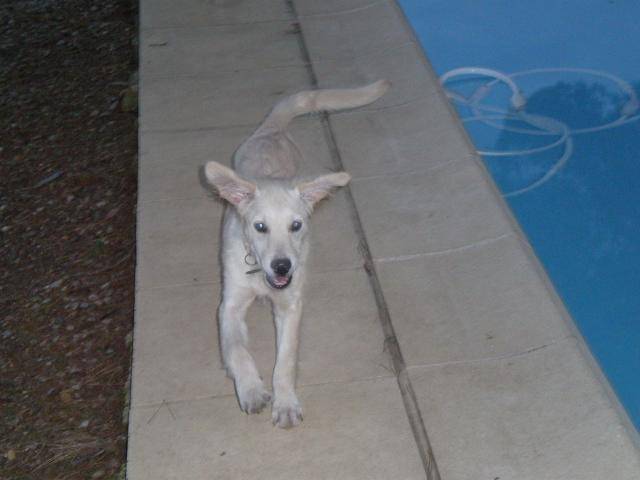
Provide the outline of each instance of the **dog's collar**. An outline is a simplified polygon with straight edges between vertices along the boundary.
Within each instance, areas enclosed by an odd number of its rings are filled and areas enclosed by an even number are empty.
[[[254,267],[258,265],[258,262],[256,257],[247,246],[245,243],[246,256],[245,254],[244,260],[245,264]],[[247,274],[254,274],[259,272],[263,270],[260,267],[249,270],[244,273]]]

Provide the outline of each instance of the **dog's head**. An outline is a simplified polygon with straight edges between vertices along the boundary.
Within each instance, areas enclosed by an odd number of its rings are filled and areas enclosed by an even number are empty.
[[[263,270],[266,282],[274,289],[284,289],[291,283],[294,273],[305,255],[309,230],[309,217],[316,203],[326,197],[335,188],[345,186],[350,180],[350,175],[344,172],[322,175],[310,181],[294,183],[283,180],[267,180],[255,182],[243,178],[232,170],[216,162],[209,162],[205,168],[206,177],[209,183],[214,186],[220,196],[235,207],[243,223],[244,240],[251,255],[255,257],[259,267]]]

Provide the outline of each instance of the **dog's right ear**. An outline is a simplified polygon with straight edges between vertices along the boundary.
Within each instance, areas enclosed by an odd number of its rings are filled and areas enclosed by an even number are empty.
[[[206,163],[205,170],[205,175],[207,180],[217,191],[220,196],[235,206],[240,206],[247,203],[253,199],[257,188],[255,184],[243,179],[239,176],[231,169],[213,161]]]

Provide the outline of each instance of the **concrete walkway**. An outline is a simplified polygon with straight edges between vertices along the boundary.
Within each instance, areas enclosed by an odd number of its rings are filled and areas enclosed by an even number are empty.
[[[640,478],[640,457],[618,411],[581,348],[581,342],[467,140],[394,2],[367,0],[237,0],[142,0],[140,52],[140,169],[137,288],[128,470],[129,480],[270,479],[430,479],[461,480],[528,479],[631,480]],[[222,205],[209,197],[199,183],[198,168],[211,158],[228,164],[232,153],[278,99],[305,88],[354,86],[387,77],[395,86],[381,101],[362,110],[297,119],[291,131],[308,159],[301,171],[314,174],[342,167],[354,176],[351,186],[318,209],[313,221],[314,241],[299,360],[299,395],[306,411],[303,425],[287,432],[270,426],[270,411],[252,417],[239,412],[231,381],[225,377],[219,360],[215,314],[219,299],[218,239]],[[252,349],[267,381],[274,361],[274,334],[268,305],[255,305],[248,315]]]

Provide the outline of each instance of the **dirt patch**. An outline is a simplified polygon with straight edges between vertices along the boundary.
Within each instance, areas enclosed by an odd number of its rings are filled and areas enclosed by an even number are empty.
[[[0,1],[0,473],[2,479],[63,479],[118,478],[122,476],[126,443],[126,383],[129,374],[134,295],[136,179],[137,173],[137,119],[131,111],[130,78],[136,67],[135,49],[137,2],[129,0],[99,2],[67,0]]]

